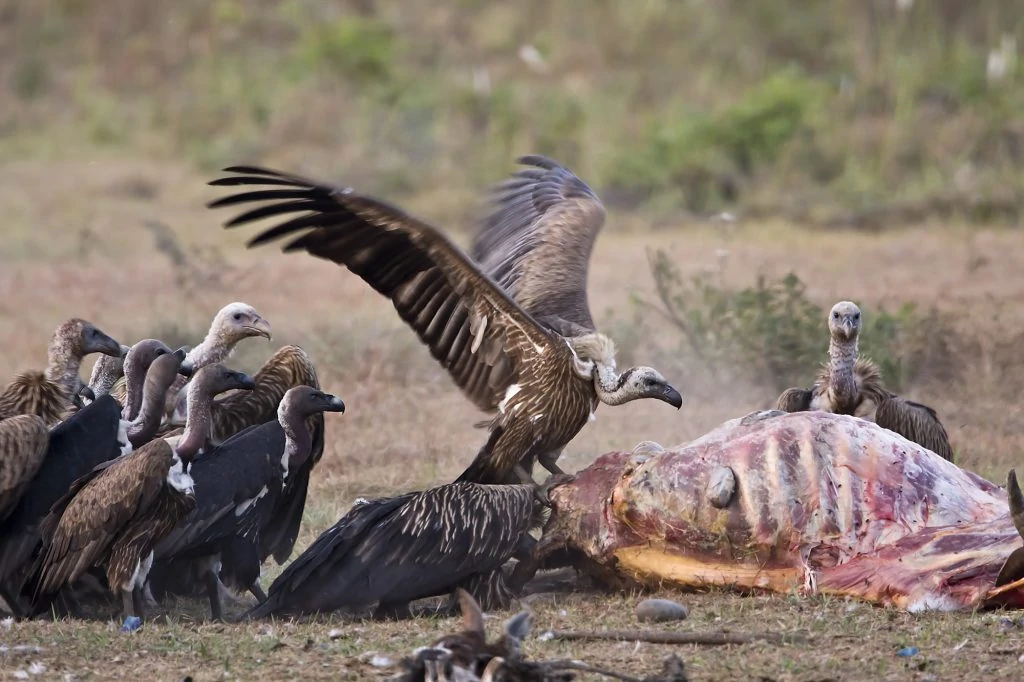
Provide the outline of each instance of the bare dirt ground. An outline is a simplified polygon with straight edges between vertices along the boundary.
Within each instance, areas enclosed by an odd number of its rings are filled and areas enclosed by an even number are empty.
[[[314,480],[298,551],[342,514],[356,497],[395,493],[451,480],[472,457],[484,435],[470,426],[480,417],[398,319],[390,305],[352,274],[304,256],[280,254],[274,246],[247,252],[243,244],[252,231],[226,232],[219,225],[228,215],[202,207],[217,194],[203,183],[211,178],[184,166],[94,156],[81,160],[6,163],[0,193],[4,209],[0,275],[0,377],[44,364],[48,334],[66,317],[83,316],[126,343],[152,335],[183,343],[198,343],[216,309],[234,299],[252,304],[274,325],[274,342],[246,341],[231,363],[252,372],[279,345],[297,342],[313,354],[325,388],[345,398],[347,414],[328,416],[328,447]],[[833,599],[663,592],[691,607],[690,618],[667,629],[802,632],[812,636],[807,644],[753,644],[726,648],[548,641],[536,636],[548,630],[637,627],[632,611],[638,595],[573,594],[533,604],[536,625],[525,651],[534,658],[574,658],[641,676],[655,671],[668,653],[677,652],[698,680],[1019,679],[1024,672],[1024,624],[1016,613],[916,615]],[[688,272],[720,271],[724,281],[746,286],[760,273],[776,276],[795,270],[821,304],[845,298],[876,304],[913,301],[954,311],[975,330],[1024,328],[1024,241],[1019,232],[935,225],[882,234],[805,232],[774,224],[711,227],[682,225],[650,231],[639,217],[612,214],[594,254],[590,284],[591,306],[603,330],[628,338],[634,316],[630,296],[652,290],[644,249],[665,247]],[[369,679],[391,675],[390,663],[458,624],[454,619],[429,618],[400,623],[349,622],[204,624],[205,604],[169,604],[168,622],[150,624],[132,636],[121,634],[112,620],[16,623],[0,626],[0,675],[4,679],[254,679]],[[706,373],[680,359],[663,370],[685,394],[682,411],[646,403],[603,409],[568,448],[560,464],[570,471],[586,466],[597,454],[648,439],[669,445],[686,442],[727,419],[770,405],[777,396],[755,385],[711,382]],[[973,357],[970,384],[918,395],[942,414],[962,465],[1001,483],[1024,449],[1024,411],[1001,385],[1010,369]],[[675,346],[674,330],[652,322],[648,335],[622,345],[631,362]],[[177,267],[145,226],[147,220],[161,221],[187,250]],[[430,217],[429,206],[410,202],[407,207]],[[264,586],[282,569],[266,565]],[[896,656],[903,647],[918,647],[916,656]],[[493,631],[512,613],[495,613]]]

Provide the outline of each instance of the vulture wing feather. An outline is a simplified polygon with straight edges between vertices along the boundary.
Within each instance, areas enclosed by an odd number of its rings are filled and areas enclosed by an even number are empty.
[[[262,184],[265,177],[281,180],[276,186],[288,186],[305,194],[306,200],[291,198],[249,211],[228,221],[228,227],[271,216],[281,216],[298,211],[310,212],[262,232],[249,241],[251,247],[282,237],[295,235],[284,247],[285,251],[301,250],[346,267],[391,301],[402,319],[411,327],[460,388],[480,409],[493,410],[503,398],[507,389],[521,373],[553,348],[568,354],[568,348],[511,299],[505,291],[482,272],[473,261],[437,229],[380,200],[357,192],[265,169],[236,167],[234,171],[250,175],[219,179],[212,184]],[[231,196],[210,203],[211,208],[239,202]],[[507,368],[497,375],[490,375],[489,369],[499,365]],[[488,381],[479,381],[481,374],[488,376]]]
[[[879,426],[898,433],[906,438],[919,444],[951,462],[954,460],[954,453],[946,431],[933,408],[892,394],[877,405],[875,421]]]
[[[516,172],[510,179],[496,186],[492,196],[492,207],[472,245],[471,255],[481,266],[484,273],[504,288],[521,307],[542,323],[564,335],[579,335],[595,331],[586,291],[589,262],[595,241],[605,221],[605,210],[596,193],[569,169],[544,156],[524,156],[518,162],[532,167]]]
[[[42,417],[32,414],[16,416],[0,421],[0,522],[6,519],[17,503],[40,467],[45,457],[49,440],[48,430]]]

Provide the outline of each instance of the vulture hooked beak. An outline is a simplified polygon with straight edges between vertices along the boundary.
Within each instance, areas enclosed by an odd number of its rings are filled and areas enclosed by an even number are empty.
[[[243,372],[233,372],[231,377],[236,383],[234,387],[243,390],[253,390],[255,387],[255,381],[253,377]]]
[[[177,373],[190,379],[195,370],[194,363],[186,358],[187,353],[185,347],[181,347],[173,353],[180,363]]]
[[[842,324],[842,328],[845,334],[848,339],[852,338],[856,329],[856,324],[852,317],[848,315],[844,317]]]
[[[264,318],[257,316],[252,324],[246,325],[244,328],[250,331],[255,336],[261,336],[265,338],[269,341],[272,340],[271,324]]]
[[[87,345],[88,350],[117,358],[122,358],[126,355],[125,347],[113,338],[98,330],[95,330],[95,335],[89,341]]]
[[[345,404],[339,397],[325,393],[323,396],[326,406],[323,411],[328,412],[336,412],[345,413]]]
[[[661,395],[655,396],[659,399],[675,407],[677,410],[681,408],[682,404],[682,395],[673,387],[666,383],[663,387]]]
[[[118,357],[123,358],[121,359],[125,358],[130,350],[130,346],[125,345],[121,344],[120,347],[120,354]]]

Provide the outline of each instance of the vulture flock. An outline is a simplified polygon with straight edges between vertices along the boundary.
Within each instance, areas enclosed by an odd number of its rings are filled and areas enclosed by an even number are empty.
[[[382,200],[346,188],[260,167],[231,167],[212,186],[242,188],[213,202],[210,207],[242,207],[226,228],[274,217],[279,222],[250,239],[249,247],[284,239],[286,252],[301,251],[346,267],[390,302],[473,405],[490,414],[482,447],[452,482],[390,498],[361,500],[289,564],[265,593],[260,584],[261,565],[271,556],[282,565],[292,554],[305,506],[310,477],[324,450],[326,412],[345,412],[341,398],[322,391],[311,358],[299,346],[283,346],[252,376],[224,366],[238,343],[253,336],[271,340],[271,325],[250,305],[232,302],[217,313],[204,340],[176,351],[158,339],[142,339],[126,347],[84,319],[67,320],[51,337],[46,370],[19,373],[0,393],[0,596],[19,618],[54,612],[80,617],[83,598],[114,597],[124,615],[124,629],[132,630],[168,595],[206,595],[213,619],[224,618],[224,592],[250,592],[257,602],[243,617],[249,619],[374,607],[377,617],[407,615],[411,601],[431,596],[460,595],[449,604],[483,610],[508,607],[524,585],[508,573],[509,560],[529,557],[548,502],[547,490],[569,478],[557,465],[558,456],[602,405],[650,398],[680,409],[682,394],[652,366],[617,367],[615,342],[595,328],[586,291],[590,254],[606,215],[597,194],[571,170],[544,156],[520,158],[525,167],[494,188],[490,210],[467,254],[441,230]],[[828,355],[810,388],[790,388],[777,399],[778,410],[822,410],[869,419],[951,460],[954,452],[934,409],[887,392],[877,365],[857,354],[861,317],[858,306],[844,300],[830,311]],[[84,356],[99,353],[88,384],[78,376]],[[552,475],[540,484],[534,478],[535,462]],[[525,629],[519,621],[509,624],[508,638]]]

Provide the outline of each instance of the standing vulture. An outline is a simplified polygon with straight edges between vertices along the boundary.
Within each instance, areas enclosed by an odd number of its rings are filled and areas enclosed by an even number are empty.
[[[861,325],[861,312],[857,305],[849,301],[842,301],[832,306],[828,321],[830,333],[829,362],[823,365],[813,386],[808,389],[795,387],[785,390],[778,399],[776,408],[788,412],[818,410],[859,417],[877,424],[923,446],[949,461],[954,461],[954,453],[947,434],[934,409],[923,404],[904,399],[886,390],[883,385],[880,370],[874,362],[858,355],[858,342]]]
[[[448,593],[461,586],[469,592],[487,609],[505,607],[513,596],[506,584],[501,566],[514,555],[528,551],[534,543],[529,534],[534,510],[534,485],[484,485],[467,482],[458,482],[395,497],[358,502],[333,526],[321,534],[271,585],[267,600],[247,612],[247,618],[324,613],[348,607],[362,607],[377,603],[378,616],[405,615],[410,601]],[[543,484],[544,489],[565,482],[566,475],[555,475]]]
[[[682,396],[655,370],[646,366],[617,371],[612,340],[595,330],[586,299],[587,265],[594,240],[604,220],[604,207],[591,189],[567,169],[546,158],[533,156],[520,160],[535,167],[517,174],[500,189],[497,208],[483,229],[490,245],[487,264],[476,263],[436,228],[383,201],[358,192],[285,173],[253,167],[228,167],[235,175],[210,182],[217,186],[264,185],[276,188],[238,193],[210,203],[211,207],[271,201],[229,220],[227,228],[267,217],[286,216],[290,219],[254,237],[248,246],[256,246],[284,236],[292,237],[283,250],[301,250],[346,267],[388,298],[462,390],[481,410],[496,411],[487,443],[459,480],[483,483],[533,483],[532,467],[537,458],[551,473],[562,473],[555,463],[559,453],[591,417],[600,402],[616,405],[642,398],[655,398],[680,408]]]
[[[110,394],[103,395],[76,412],[49,431],[45,455],[38,470],[5,520],[0,519],[0,594],[15,613],[21,613],[18,597],[40,542],[39,524],[55,502],[69,490],[73,482],[97,466],[131,450],[132,442],[141,443],[141,439],[151,435],[159,425],[165,391],[156,393],[151,390],[150,403],[156,403],[146,419],[127,422],[121,418],[122,408]],[[125,371],[135,378],[129,386],[129,398],[143,392],[143,374],[155,358],[170,350],[159,341],[148,339],[135,344],[125,359]],[[185,354],[182,349],[178,354],[180,363]],[[187,374],[189,370],[184,365],[179,371]]]
[[[189,474],[189,464],[199,453],[208,436],[208,409],[212,396],[227,390],[251,388],[252,378],[214,363],[196,372],[190,391],[193,397],[186,433],[173,444],[163,439],[153,440],[127,455],[105,463],[74,482],[70,490],[52,508],[40,528],[45,548],[32,573],[33,600],[52,594],[81,577],[91,566],[104,566],[111,591],[122,596],[126,630],[137,627],[134,621],[142,615],[141,591],[153,559],[153,549],[195,506],[193,482]],[[165,394],[177,375],[183,359],[180,353],[162,355],[154,361],[147,376],[147,383],[152,377],[159,393]]]
[[[345,412],[342,399],[307,386],[299,386],[289,390],[281,401],[277,419],[245,430],[203,454],[193,462],[190,473],[195,483],[197,508],[166,537],[155,550],[156,569],[165,560],[169,562],[182,559],[201,560],[205,568],[204,579],[213,619],[223,619],[219,573],[226,576],[233,590],[248,589],[261,600],[266,598],[259,586],[260,567],[264,558],[260,552],[261,533],[274,522],[290,473],[302,466],[311,455],[314,438],[307,424],[309,416],[326,412]]]
[[[42,418],[48,427],[52,427],[64,418],[74,399],[84,385],[79,375],[80,364],[84,356],[97,352],[118,357],[122,357],[122,346],[89,322],[78,318],[73,318],[60,325],[51,338],[48,350],[48,363],[44,372],[29,371],[19,374],[0,394],[0,419],[20,414],[34,414]]]
[[[223,362],[229,357],[238,343],[243,339],[258,336],[271,340],[271,325],[250,305],[239,302],[234,302],[225,306],[216,314],[206,335],[201,343],[190,350],[186,359],[196,372],[206,365]],[[170,388],[167,397],[166,413],[170,413],[179,402],[179,395],[187,380],[183,377],[179,377]],[[121,404],[125,403],[125,380],[121,380],[114,388],[112,392]],[[185,410],[182,404],[180,419],[184,419]]]

